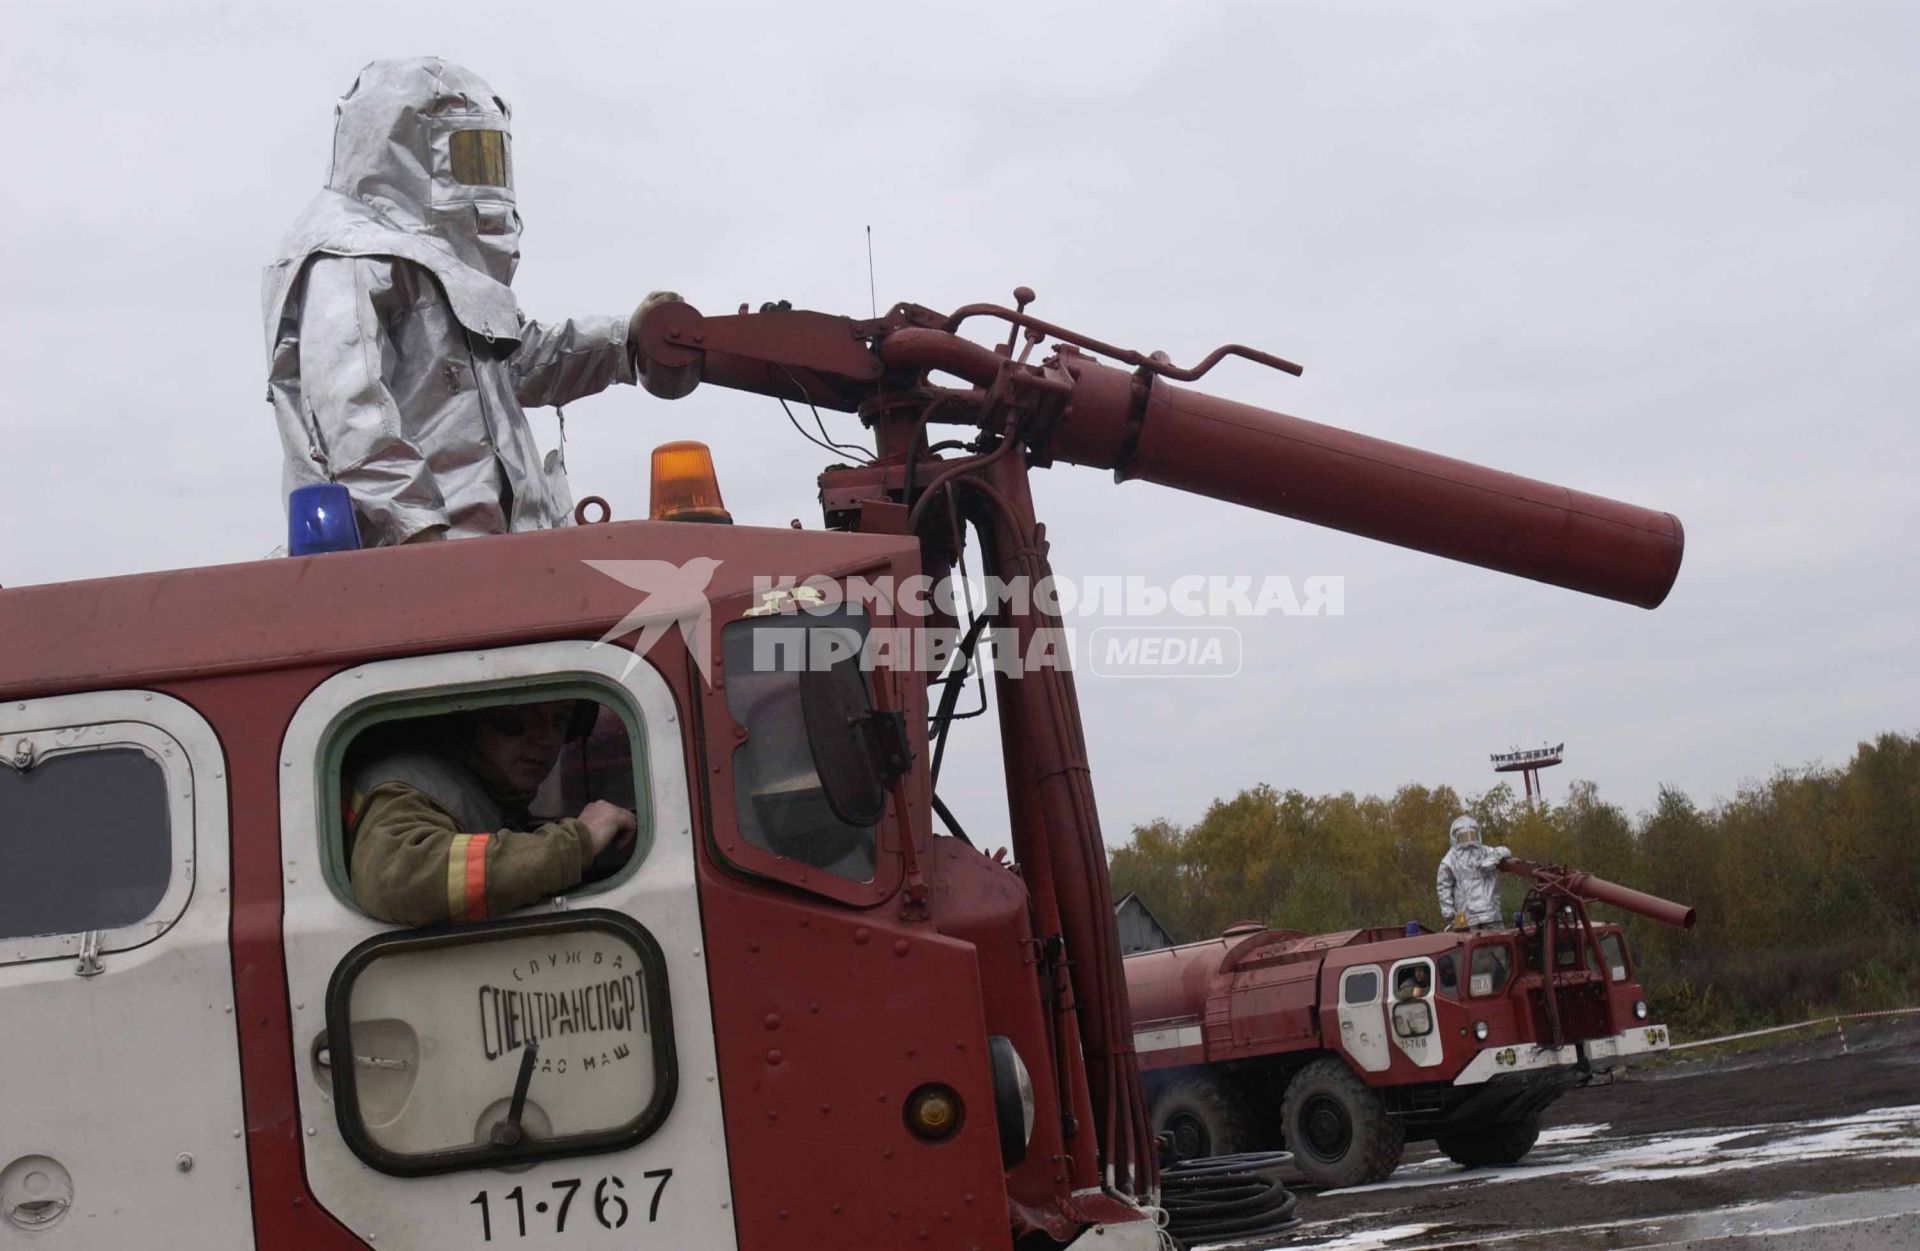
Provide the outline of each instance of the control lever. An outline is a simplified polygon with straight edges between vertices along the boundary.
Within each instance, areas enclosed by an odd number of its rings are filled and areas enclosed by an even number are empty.
[[[514,1090],[505,1118],[495,1123],[489,1131],[489,1138],[494,1146],[513,1147],[519,1145],[523,1137],[521,1123],[531,1079],[538,1057],[538,1042],[534,1041],[527,1044],[517,1076]]]

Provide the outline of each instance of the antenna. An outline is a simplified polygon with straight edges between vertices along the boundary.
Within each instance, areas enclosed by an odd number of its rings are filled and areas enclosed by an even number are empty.
[[[871,315],[877,319],[877,298],[874,277],[874,268],[872,238],[872,229],[870,223],[866,228],[866,237],[869,266],[870,301]]]

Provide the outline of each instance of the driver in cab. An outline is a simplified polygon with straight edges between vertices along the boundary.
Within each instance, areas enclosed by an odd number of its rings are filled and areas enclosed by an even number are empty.
[[[362,910],[382,921],[405,925],[471,921],[503,914],[580,885],[597,860],[622,862],[631,850],[637,827],[633,812],[600,799],[585,804],[577,816],[541,822],[529,816],[529,807],[570,737],[585,737],[598,707],[590,701],[564,700],[487,708],[436,719],[437,734],[421,735],[419,722],[407,723],[407,740],[348,770],[345,812],[352,891]]]

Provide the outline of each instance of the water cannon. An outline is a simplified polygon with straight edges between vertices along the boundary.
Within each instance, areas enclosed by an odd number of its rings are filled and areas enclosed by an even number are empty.
[[[1572,941],[1595,969],[1605,969],[1607,962],[1586,907],[1591,902],[1605,903],[1678,928],[1691,930],[1696,918],[1692,908],[1619,885],[1586,872],[1509,857],[1498,863],[1501,871],[1528,879],[1532,885],[1517,921],[1535,923],[1531,932],[1537,939],[1538,967],[1544,974],[1556,968],[1557,953],[1573,956],[1573,951],[1563,949],[1563,939]],[[1542,981],[1542,1002],[1545,1009],[1548,1045],[1562,1046],[1564,1035],[1558,983],[1549,975]]]
[[[1034,466],[1060,461],[1110,470],[1118,481],[1139,479],[1645,608],[1660,605],[1676,579],[1684,551],[1683,527],[1674,515],[1524,477],[1174,385],[1198,380],[1229,356],[1298,375],[1298,364],[1239,344],[1225,345],[1184,369],[1161,354],[1122,348],[1031,316],[1032,291],[1020,288],[1013,308],[977,303],[946,314],[903,302],[877,318],[863,320],[775,305],[709,318],[681,301],[650,308],[634,330],[644,386],[657,395],[675,399],[703,382],[861,416],[879,434],[880,461],[912,462],[933,423],[977,428],[981,451],[1017,444]],[[1009,326],[1005,341],[988,347],[958,334],[963,325],[984,317]],[[1036,348],[1053,345],[1036,363]]]
[[[1544,900],[1577,900],[1583,903],[1603,903],[1678,928],[1691,930],[1697,921],[1694,908],[1614,883],[1587,872],[1510,857],[1501,861],[1498,867],[1501,871],[1525,878],[1533,884],[1533,893]]]

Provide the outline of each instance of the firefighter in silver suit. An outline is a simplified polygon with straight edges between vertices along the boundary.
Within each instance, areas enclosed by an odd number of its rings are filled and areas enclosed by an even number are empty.
[[[539,322],[522,314],[510,286],[519,257],[521,219],[515,203],[508,105],[481,78],[449,61],[429,58],[373,62],[339,101],[328,183],[297,220],[264,277],[264,301],[270,395],[285,452],[284,488],[331,481],[349,488],[363,543],[371,546],[568,525],[572,503],[558,454],[540,454],[522,406],[560,405],[637,378],[624,315]]]
[[[1450,929],[1497,927],[1502,922],[1498,892],[1499,863],[1512,854],[1506,846],[1487,846],[1481,840],[1480,826],[1473,817],[1463,814],[1455,819],[1449,830],[1450,846],[1437,868],[1436,887],[1440,913]]]

